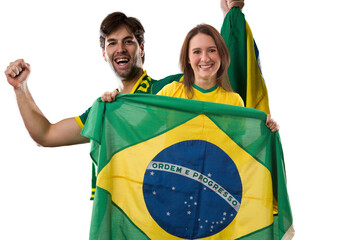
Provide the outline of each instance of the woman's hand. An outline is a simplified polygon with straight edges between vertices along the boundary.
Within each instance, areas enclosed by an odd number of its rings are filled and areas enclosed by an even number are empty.
[[[267,115],[266,126],[273,132],[275,132],[279,130],[279,125],[272,119],[270,114]]]
[[[116,100],[116,96],[120,93],[116,90],[112,91],[114,92],[106,92],[103,94],[102,94],[101,98],[102,102],[111,102]]]
[[[221,6],[221,8],[223,12],[224,16],[228,13],[231,8],[235,7],[239,7],[241,10],[244,6],[244,0],[221,0],[220,4]]]

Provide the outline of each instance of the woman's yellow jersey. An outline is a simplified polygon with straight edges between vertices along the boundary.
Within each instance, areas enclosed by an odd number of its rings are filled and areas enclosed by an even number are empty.
[[[217,85],[211,89],[205,90],[201,88],[194,84],[193,87],[193,95],[192,99],[195,100],[205,101],[225,104],[232,105],[240,106],[244,107],[243,101],[239,94],[233,92],[229,92],[225,90]],[[181,98],[188,98],[187,94],[185,90],[184,84],[180,82],[172,82],[160,90],[156,95],[161,95],[174,97]]]

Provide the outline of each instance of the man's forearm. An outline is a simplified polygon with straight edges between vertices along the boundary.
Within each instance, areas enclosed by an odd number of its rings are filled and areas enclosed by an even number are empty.
[[[81,129],[76,122],[75,118],[70,118],[64,119],[52,125],[36,105],[29,91],[25,85],[25,89],[16,89],[15,91],[17,99],[18,106],[25,125],[30,135],[36,143],[42,146],[47,147],[55,147],[69,145],[79,144],[89,142],[89,139],[81,135]]]
[[[40,145],[44,146],[46,141],[51,124],[36,105],[30,93],[26,84],[22,84],[24,85],[19,88],[14,90],[16,95],[18,107],[26,128],[33,139],[36,142]]]
[[[16,96],[18,106],[26,128],[31,136],[39,145],[44,146],[52,147],[77,144],[88,142],[90,140],[81,135],[81,129],[74,118],[64,119],[54,124],[50,123],[37,106],[34,101],[27,86],[27,80],[30,73],[30,65],[22,59],[19,59],[10,63],[5,72],[8,83],[13,86]]]

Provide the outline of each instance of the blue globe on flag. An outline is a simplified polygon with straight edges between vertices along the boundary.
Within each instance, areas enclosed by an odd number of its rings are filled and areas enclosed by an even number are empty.
[[[231,158],[219,147],[209,142],[202,140],[189,140],[177,143],[161,151],[149,164],[144,176],[143,189],[144,199],[149,213],[159,226],[167,232],[175,236],[188,239],[193,239],[211,236],[218,233],[224,229],[233,221],[237,214],[241,204],[242,196],[242,182],[237,167]]]

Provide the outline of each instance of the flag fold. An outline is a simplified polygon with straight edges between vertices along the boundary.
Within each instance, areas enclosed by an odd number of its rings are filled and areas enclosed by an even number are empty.
[[[268,114],[270,113],[267,88],[262,74],[260,65],[259,52],[248,23],[247,23],[244,15],[239,8],[232,8],[227,14],[222,25],[221,34],[226,43],[230,53],[231,59],[230,65],[228,70],[229,80],[234,91],[240,94],[244,102],[246,107],[254,108],[265,112]]]

